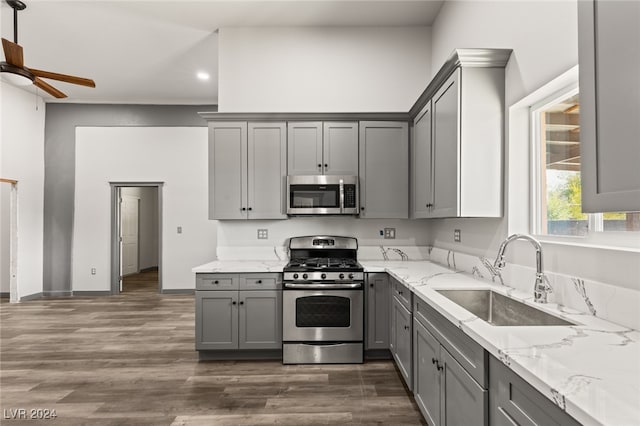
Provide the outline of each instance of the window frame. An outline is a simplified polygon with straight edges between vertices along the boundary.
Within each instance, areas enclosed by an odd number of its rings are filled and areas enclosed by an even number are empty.
[[[579,87],[577,78],[559,89],[551,90],[543,97],[529,106],[529,122],[530,156],[529,160],[530,174],[530,232],[541,241],[551,243],[606,248],[640,252],[640,232],[604,231],[603,226],[603,213],[586,213],[588,218],[588,230],[586,236],[558,235],[542,234],[542,214],[543,196],[546,196],[546,190],[542,184],[543,173],[542,168],[542,143],[543,139],[541,134],[540,111],[566,98],[579,94]],[[542,87],[554,86],[553,81]]]

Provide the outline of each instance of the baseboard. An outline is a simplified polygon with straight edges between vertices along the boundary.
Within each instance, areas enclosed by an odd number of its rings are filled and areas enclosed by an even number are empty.
[[[45,294],[41,292],[37,293],[34,293],[34,294],[21,297],[19,299],[20,302],[25,301],[41,299],[46,296],[45,295]]]
[[[10,293],[8,292],[0,292],[0,298],[10,298]]]
[[[68,297],[72,296],[72,291],[66,290],[62,291],[46,291],[40,294],[44,298]]]
[[[366,350],[365,351],[365,360],[374,360],[391,359],[393,358],[391,353],[390,350],[386,349],[368,349]]]
[[[220,360],[282,360],[282,350],[276,349],[271,350],[204,350],[198,351],[198,357],[199,361]]]
[[[179,294],[188,295],[194,295],[195,293],[195,289],[162,289],[160,294],[174,294],[181,295]]]
[[[110,296],[112,293],[109,291],[73,291],[73,296],[81,296],[79,297],[87,296],[91,297],[92,296]]]

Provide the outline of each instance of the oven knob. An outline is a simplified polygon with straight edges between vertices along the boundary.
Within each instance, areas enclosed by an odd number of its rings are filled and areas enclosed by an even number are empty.
[[[344,279],[344,274],[342,273],[340,273],[339,276],[340,279]]]
[[[293,276],[294,279],[298,279],[299,275],[296,273],[294,273]]]
[[[349,276],[350,279],[353,279],[354,278],[354,274],[352,273],[350,273]]]
[[[302,278],[303,276],[303,279],[307,280],[306,279],[308,278],[308,274],[304,273],[306,274],[303,274]]]
[[[321,276],[322,279],[325,279],[326,278],[326,274],[324,273],[322,273]]]

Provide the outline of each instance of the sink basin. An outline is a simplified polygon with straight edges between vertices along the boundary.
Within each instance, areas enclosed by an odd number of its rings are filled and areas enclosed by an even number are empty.
[[[487,322],[495,326],[562,326],[575,325],[577,324],[556,316],[552,315],[521,302],[490,290],[436,290],[442,295]]]

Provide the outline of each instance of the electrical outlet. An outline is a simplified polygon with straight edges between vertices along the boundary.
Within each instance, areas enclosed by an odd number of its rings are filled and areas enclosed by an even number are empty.
[[[177,233],[180,234],[182,233],[182,226],[178,226],[177,229]]]
[[[257,239],[268,239],[268,229],[258,229],[257,232]]]
[[[461,230],[459,229],[455,229],[454,232],[454,242],[461,242]]]
[[[91,275],[96,275],[96,268],[91,268]]]
[[[384,239],[395,239],[396,233],[396,229],[394,228],[384,228]]]

